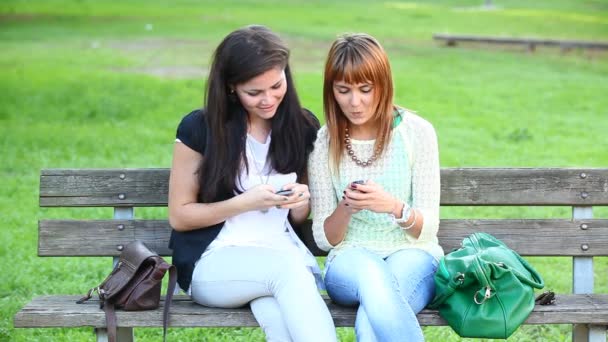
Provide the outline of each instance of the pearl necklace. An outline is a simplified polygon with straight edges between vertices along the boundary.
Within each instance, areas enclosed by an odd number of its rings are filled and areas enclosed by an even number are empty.
[[[345,137],[344,141],[346,145],[347,152],[348,154],[355,163],[359,166],[364,167],[371,166],[373,162],[377,160],[377,159],[380,154],[380,147],[376,148],[373,154],[368,160],[364,161],[360,160],[355,154],[354,150],[352,148],[348,127],[346,127],[345,130]]]

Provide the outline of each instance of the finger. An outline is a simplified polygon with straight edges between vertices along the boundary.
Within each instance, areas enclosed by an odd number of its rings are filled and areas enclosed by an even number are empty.
[[[367,184],[353,184],[351,185],[351,189],[355,190],[360,192],[367,193],[373,192],[378,190],[378,189],[377,185],[373,184],[374,185],[370,184],[365,183]]]
[[[288,200],[284,203],[287,204],[296,203],[304,201],[308,201],[310,198],[310,193],[308,192],[298,192],[288,197]]]
[[[355,208],[361,210],[366,209],[370,209],[373,202],[367,199],[361,200],[354,199],[346,197],[345,201],[349,204],[350,207]]]
[[[347,198],[358,200],[360,200],[368,198],[369,196],[368,194],[357,191],[350,190],[346,190],[343,195]]]
[[[347,200],[343,200],[345,207],[348,212],[353,213],[351,214],[357,213],[362,210],[361,208],[357,208],[352,205],[354,204],[349,204]]]
[[[301,201],[290,203],[282,204],[277,206],[278,209],[294,209],[306,206],[310,202],[307,200],[303,201]]]
[[[360,202],[356,201],[353,200],[346,197],[342,199],[348,209],[355,209],[360,210],[364,208],[360,207]]]
[[[273,186],[269,184],[261,184],[257,185],[250,189],[254,189],[256,188],[265,190],[273,193],[275,192]]]
[[[289,183],[282,186],[281,189],[288,190],[292,190],[300,185],[299,183]]]
[[[269,199],[273,202],[274,202],[273,204],[277,205],[285,202],[289,200],[289,197],[287,196],[280,195],[276,194],[273,192]]]
[[[301,188],[295,188],[291,190],[293,190],[293,194],[291,196],[290,194],[290,199],[301,198],[308,196],[309,198],[310,194],[308,191]]]

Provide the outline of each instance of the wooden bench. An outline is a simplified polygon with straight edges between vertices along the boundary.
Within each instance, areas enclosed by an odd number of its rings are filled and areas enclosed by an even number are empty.
[[[442,188],[441,205],[447,206],[572,206],[572,219],[445,219],[441,221],[439,241],[446,252],[456,248],[464,237],[475,231],[484,231],[494,235],[524,256],[560,256],[571,257],[573,261],[573,294],[558,293],[555,305],[536,306],[525,324],[574,324],[573,341],[606,342],[606,331],[608,324],[608,294],[594,294],[593,257],[608,256],[608,219],[593,219],[592,207],[608,205],[608,169],[445,169],[441,170]],[[42,170],[40,181],[40,207],[114,207],[114,217],[95,220],[39,220],[38,255],[42,257],[57,256],[99,256],[116,257],[128,242],[138,238],[162,255],[169,256],[171,251],[167,248],[170,228],[167,220],[147,220],[134,218],[134,207],[161,207],[167,205],[169,169],[78,169],[74,170]],[[14,327],[21,328],[63,327],[95,327],[99,341],[106,339],[104,314],[94,300],[78,306],[75,301],[82,293],[68,295],[52,295],[35,298],[14,316]],[[177,297],[171,310],[171,327],[211,327],[258,326],[249,309],[218,309],[199,306],[182,295]],[[133,327],[162,327],[162,306],[159,310],[135,312],[118,311],[119,336],[123,340],[133,340]],[[337,326],[354,326],[355,310],[337,306],[326,300]],[[424,310],[417,316],[423,326],[446,326],[445,321],[433,310]],[[308,233],[306,244],[314,246]],[[95,284],[83,284],[83,291]],[[316,255],[325,255],[314,247]]]
[[[522,45],[527,46],[529,51],[534,51],[537,46],[559,47],[563,50],[569,50],[575,48],[600,49],[608,49],[608,42],[587,41],[538,38],[525,38],[503,37],[480,36],[470,35],[438,34],[434,34],[432,39],[439,41],[443,41],[449,46],[455,46],[459,42],[479,43],[490,44],[513,45]]]

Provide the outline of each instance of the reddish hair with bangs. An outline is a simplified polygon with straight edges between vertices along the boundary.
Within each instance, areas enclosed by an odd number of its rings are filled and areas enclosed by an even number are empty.
[[[345,147],[345,129],[348,125],[348,121],[335,98],[333,91],[334,82],[341,81],[351,84],[368,83],[372,84],[375,90],[374,97],[374,116],[372,117],[378,129],[374,149],[380,151],[380,155],[384,152],[389,142],[393,120],[393,84],[391,70],[387,55],[378,41],[372,36],[362,33],[344,35],[335,40],[329,51],[325,64],[323,92],[324,109],[329,137],[329,154],[334,171],[339,173],[339,166]]]

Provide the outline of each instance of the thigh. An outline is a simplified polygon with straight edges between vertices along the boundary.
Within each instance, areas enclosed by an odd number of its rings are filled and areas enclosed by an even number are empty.
[[[413,311],[417,313],[421,311],[430,301],[433,298],[435,289],[434,278],[438,263],[434,257],[427,252],[420,249],[412,248],[398,251],[392,254],[386,258],[386,262],[399,283],[400,292],[403,297],[410,305]]]
[[[191,285],[191,292],[193,300],[200,304],[208,306],[227,307],[237,307],[245,305],[255,298],[272,295],[267,286],[267,279],[279,271],[272,266],[280,255],[274,250],[256,247],[222,247],[199,260],[194,270]]]
[[[395,280],[385,262],[381,257],[363,248],[357,247],[352,247],[341,251],[326,264],[326,269],[325,282],[328,294],[331,298],[339,304],[353,306],[359,304],[363,295],[367,289],[381,291],[383,287],[395,282]]]

